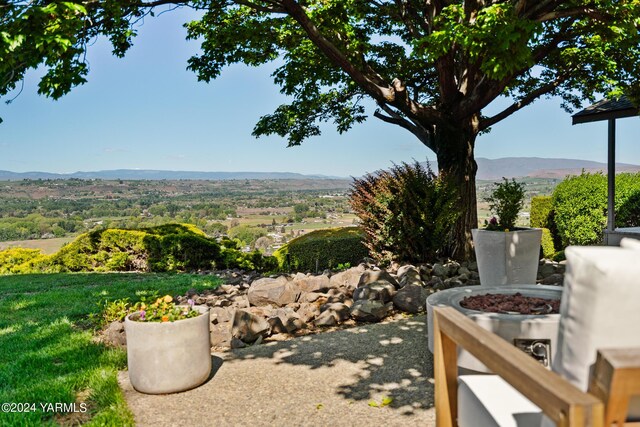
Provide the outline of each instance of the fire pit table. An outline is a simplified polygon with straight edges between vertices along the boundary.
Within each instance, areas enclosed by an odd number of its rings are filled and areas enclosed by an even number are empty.
[[[433,353],[434,348],[433,327],[433,307],[446,306],[453,307],[474,321],[480,326],[500,336],[540,361],[544,366],[550,366],[556,352],[557,344],[558,327],[560,314],[549,313],[555,304],[541,304],[533,310],[534,314],[521,314],[510,311],[500,312],[487,312],[464,308],[461,304],[466,297],[472,297],[484,295],[513,297],[517,294],[524,297],[541,298],[549,300],[560,300],[562,293],[562,287],[538,285],[510,285],[496,287],[474,286],[453,288],[432,294],[427,300],[428,338],[429,350]],[[458,366],[471,371],[491,373],[488,368],[469,353],[463,350],[458,352]]]

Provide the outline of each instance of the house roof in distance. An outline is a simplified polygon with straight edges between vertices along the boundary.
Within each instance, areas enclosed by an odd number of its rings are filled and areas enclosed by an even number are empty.
[[[640,110],[627,98],[623,96],[615,100],[604,99],[586,108],[572,116],[572,124],[574,125],[584,123],[629,117],[638,116],[640,115]]]

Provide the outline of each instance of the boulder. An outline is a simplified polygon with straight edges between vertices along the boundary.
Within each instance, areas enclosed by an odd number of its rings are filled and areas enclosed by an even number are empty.
[[[302,329],[306,327],[306,321],[295,311],[292,308],[287,307],[281,308],[275,310],[273,314],[280,319],[283,324],[288,332],[291,333],[298,329]]]
[[[306,293],[302,293],[300,300],[302,303],[312,303],[316,301],[325,295],[320,293],[314,292],[310,292]]]
[[[293,283],[303,292],[323,292],[331,287],[330,283],[330,279],[328,275],[310,276],[302,275],[304,277],[299,277],[300,275],[298,273],[293,279]]]
[[[359,280],[357,287],[362,287],[375,282],[382,280],[386,281],[392,284],[395,288],[399,288],[399,284],[396,279],[387,272],[383,270],[378,271],[368,270],[363,272]]]
[[[446,278],[448,274],[448,268],[441,264],[437,263],[433,265],[432,274],[432,275],[441,278]]]
[[[252,306],[262,306],[270,304],[280,306],[284,306],[290,303],[297,302],[300,296],[300,290],[293,283],[288,281],[286,277],[282,276],[276,278],[264,278],[254,281],[251,285],[248,291],[248,299]]]
[[[429,287],[435,289],[442,289],[443,283],[443,279],[437,276],[433,276],[424,286]]]
[[[330,288],[343,288],[351,291],[352,292],[357,286],[359,282],[360,278],[365,270],[363,267],[359,266],[358,267],[354,267],[333,275],[330,278]]]
[[[210,325],[210,345],[213,347],[229,347],[232,337],[230,329],[231,323],[222,323],[220,324]]]
[[[396,274],[399,280],[403,280],[401,279],[409,272],[411,272],[419,275],[419,271],[415,266],[408,264],[410,265],[405,265],[398,268]]]
[[[322,312],[314,321],[315,326],[320,327],[327,327],[334,326],[338,324],[338,321],[335,316],[331,313],[327,311],[328,312]]]
[[[340,322],[348,319],[350,315],[350,307],[342,303],[328,303],[320,307],[321,314],[318,318],[326,313],[328,313],[334,317],[335,317],[336,321]]]
[[[209,312],[211,324],[215,325],[220,324],[229,323],[233,320],[235,313],[236,309],[232,307],[212,307]]]
[[[268,322],[263,318],[243,310],[236,310],[231,331],[232,338],[237,338],[246,343],[252,343],[257,340],[259,336],[267,337],[269,333],[270,327]]]
[[[429,295],[428,291],[421,286],[413,284],[412,285],[408,285],[400,289],[393,297],[393,303],[395,307],[403,311],[415,314],[426,310],[426,300]]]
[[[288,329],[287,329],[282,321],[279,317],[274,317],[267,319],[268,324],[269,322],[271,334],[275,334],[288,333]]]
[[[407,274],[401,278],[400,282],[400,286],[401,288],[409,285],[416,285],[423,286],[423,282],[419,274],[417,275],[410,273],[411,274]]]
[[[364,300],[376,300],[385,303],[390,302],[396,291],[396,289],[394,285],[386,280],[379,280],[357,288],[354,292],[353,297],[353,301]]]
[[[393,305],[392,303],[383,304],[379,301],[365,300],[359,300],[354,302],[354,303],[350,310],[351,317],[359,321],[375,322],[381,320],[388,315]]]
[[[320,314],[320,310],[318,305],[310,303],[302,303],[300,307],[296,312],[301,320],[308,323],[318,315]]]
[[[115,321],[110,323],[108,327],[104,330],[103,335],[103,340],[107,343],[112,345],[116,347],[122,347],[126,346],[126,337],[124,323],[125,322]]]
[[[564,278],[565,277],[561,274],[555,273],[556,274],[552,274],[549,276],[544,278],[541,282],[541,284],[546,285],[562,285]]]

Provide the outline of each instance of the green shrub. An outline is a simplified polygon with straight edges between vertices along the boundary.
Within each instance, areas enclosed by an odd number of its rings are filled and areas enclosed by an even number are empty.
[[[230,228],[227,234],[232,239],[237,239],[242,242],[243,245],[249,246],[253,248],[256,241],[259,238],[267,235],[266,230],[262,228],[245,225],[240,225],[235,227]]]
[[[513,178],[510,182],[507,178],[503,178],[503,182],[494,184],[494,188],[490,196],[485,199],[489,204],[491,212],[498,216],[498,225],[488,224],[486,229],[499,230],[503,230],[514,229],[517,217],[524,204],[524,199],[525,195],[524,184],[516,182]]]
[[[280,268],[288,270],[312,271],[321,270],[334,268],[341,264],[347,264],[356,265],[369,255],[367,250],[363,243],[363,233],[361,229],[356,227],[340,228],[317,230],[294,239],[279,249],[274,254],[278,261]]]
[[[550,216],[552,215],[553,205],[551,196],[536,196],[531,198],[530,222],[530,226],[534,228],[550,228]]]
[[[553,200],[552,196],[536,196],[531,199],[530,226],[534,228],[539,228],[548,229],[551,237],[553,246],[558,248],[562,246],[561,239],[555,223],[555,213],[553,209]],[[543,234],[543,239],[545,238]]]
[[[582,245],[600,244],[602,238],[602,233],[607,221],[607,177],[600,173],[592,174],[584,173],[578,176],[570,177],[558,184],[553,194],[553,205],[555,214],[554,221],[561,239],[562,248],[571,244]],[[616,176],[616,192],[615,205],[617,212],[616,227],[638,225],[637,220],[640,216],[640,174],[621,173]]]
[[[373,258],[382,263],[394,260],[406,262],[422,262],[429,261],[438,256],[448,256],[453,252],[451,233],[460,212],[456,210],[457,195],[454,187],[445,180],[435,176],[429,168],[425,168],[416,162],[412,165],[404,163],[400,166],[396,165],[387,171],[381,171],[354,180],[350,197],[350,204],[360,220],[360,224],[365,234],[365,244]]]
[[[552,235],[549,229],[545,228],[542,228],[541,249],[541,257],[547,259],[552,259],[552,258],[556,252],[554,243]]]
[[[6,274],[15,273],[24,268],[26,264],[42,256],[42,252],[38,249],[10,248],[0,252],[0,274]]]

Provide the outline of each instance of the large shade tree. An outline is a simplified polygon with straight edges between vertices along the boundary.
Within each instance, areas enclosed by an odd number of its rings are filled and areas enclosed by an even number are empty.
[[[298,145],[311,136],[320,135],[320,122],[333,122],[341,133],[367,118],[363,99],[371,98],[377,106],[374,117],[405,129],[436,154],[440,174],[456,182],[462,215],[455,229],[455,255],[462,258],[470,253],[469,230],[477,225],[474,149],[477,135],[542,96],[560,96],[569,110],[597,94],[637,94],[640,60],[640,0],[512,0],[508,1],[382,0],[240,0],[170,1],[94,0],[62,2],[46,0],[0,2],[0,96],[13,96],[28,69],[40,66],[47,70],[39,85],[39,92],[56,99],[86,79],[85,51],[95,38],[104,35],[112,41],[114,55],[125,55],[144,17],[178,5],[203,10],[202,19],[187,24],[189,38],[201,40],[201,52],[189,60],[188,67],[206,82],[216,78],[228,64],[242,63],[254,66],[274,61],[278,66],[272,77],[291,101],[259,119],[253,135],[277,134],[287,138],[289,145]],[[510,105],[493,116],[482,115],[483,110],[499,97],[511,99]]]

